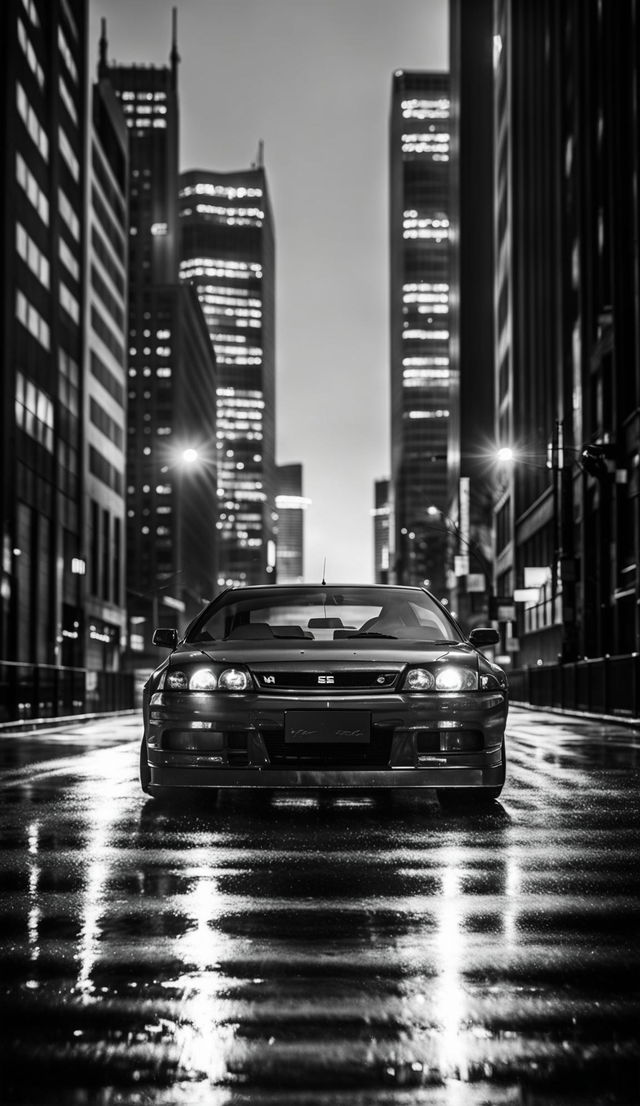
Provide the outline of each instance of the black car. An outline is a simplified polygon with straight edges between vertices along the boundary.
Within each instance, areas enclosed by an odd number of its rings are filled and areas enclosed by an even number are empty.
[[[144,732],[139,759],[142,791],[153,796],[191,789],[246,788],[310,788],[435,787],[441,800],[487,801],[499,797],[505,778],[505,728],[508,705],[506,676],[478,650],[499,640],[494,628],[476,628],[467,639],[443,605],[422,588],[348,585],[276,585],[230,589],[221,594],[193,620],[180,641],[176,630],[156,629],[153,643],[171,650],[144,688]]]

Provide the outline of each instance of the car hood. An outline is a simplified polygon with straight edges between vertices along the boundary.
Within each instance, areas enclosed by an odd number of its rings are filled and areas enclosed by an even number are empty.
[[[241,664],[249,667],[279,664],[291,664],[324,667],[335,664],[361,666],[370,664],[415,665],[440,661],[476,665],[479,653],[471,646],[460,642],[453,645],[442,643],[421,643],[380,639],[360,639],[356,645],[353,640],[345,639],[340,642],[316,642],[309,646],[293,640],[284,645],[282,641],[238,642],[222,642],[197,648],[182,646],[172,656],[174,663],[196,662],[204,656],[217,663]]]

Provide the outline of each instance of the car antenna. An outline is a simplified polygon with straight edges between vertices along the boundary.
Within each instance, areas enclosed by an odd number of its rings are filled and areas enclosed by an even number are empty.
[[[327,560],[326,555],[323,560],[322,582],[322,586],[326,586],[326,562]]]

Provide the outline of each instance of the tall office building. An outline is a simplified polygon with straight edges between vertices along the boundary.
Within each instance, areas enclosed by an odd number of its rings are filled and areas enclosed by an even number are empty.
[[[498,0],[494,30],[496,161],[496,317],[497,427],[500,444],[514,448],[515,460],[504,472],[496,512],[498,590],[529,587],[529,598],[519,607],[516,631],[509,640],[517,664],[574,660],[579,657],[627,656],[628,667],[617,668],[616,709],[634,713],[632,655],[640,650],[640,419],[640,333],[639,314],[640,74],[637,5],[631,0],[540,1]]]
[[[83,398],[83,319],[85,159],[86,143],[86,56],[87,6],[85,0],[6,0],[0,16],[3,83],[2,141],[5,169],[1,186],[2,266],[0,309],[2,316],[2,562],[0,656],[4,659],[81,666],[85,654],[84,595],[86,556],[82,495],[83,433],[81,417]]]
[[[85,609],[87,633],[87,667],[105,670],[118,668],[127,630],[124,587],[125,547],[126,344],[128,232],[127,201],[128,169],[128,140],[123,114],[108,80],[93,85],[89,148],[86,295],[83,419],[84,514],[87,531]],[[67,385],[69,397],[78,396],[77,383],[70,373]],[[75,270],[71,257],[66,262]]]
[[[449,76],[444,73],[398,71],[393,77],[390,138],[391,372],[391,440],[392,578],[401,583],[422,584],[426,579],[438,596],[445,593],[445,526],[427,513],[429,505],[447,511],[447,447],[450,411],[449,326]]]
[[[449,502],[447,513],[457,524],[451,541],[457,555],[451,601],[465,628],[487,623],[490,613],[493,579],[492,551],[493,499],[495,480],[494,375],[494,320],[493,277],[494,273],[493,80],[492,58],[493,0],[450,0],[451,160],[450,170],[451,364],[451,410],[449,448]]]
[[[275,269],[273,221],[264,168],[260,166],[228,174],[196,170],[181,174],[179,201],[181,225],[180,280],[194,284],[201,302],[218,366],[218,410],[219,585],[253,584],[275,580],[276,563],[274,525],[276,480],[275,465],[275,342],[274,319]]]
[[[304,522],[305,512],[311,501],[303,495],[302,464],[277,465],[277,484],[276,507],[278,518],[277,541],[277,583],[304,583]]]
[[[389,497],[389,479],[377,480],[374,487],[375,505],[372,511],[374,530],[374,578],[376,583],[384,584],[389,583],[390,551],[390,541],[389,526],[390,520]]]
[[[122,105],[129,136],[130,167],[127,472],[127,582],[131,650],[135,654],[148,647],[154,623],[180,626],[197,608],[201,599],[212,595],[215,582],[216,462],[215,452],[216,378],[215,360],[197,298],[178,285],[178,58],[174,9],[173,41],[169,66],[109,64],[104,23],[100,45],[99,77],[110,81]]]

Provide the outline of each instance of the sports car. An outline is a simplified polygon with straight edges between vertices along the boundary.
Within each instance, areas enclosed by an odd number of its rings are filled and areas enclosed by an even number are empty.
[[[202,610],[180,638],[176,629],[157,628],[152,641],[170,651],[146,683],[143,695],[144,732],[140,752],[141,789],[151,797],[222,788],[436,788],[440,801],[485,802],[499,797],[506,776],[505,729],[508,706],[506,674],[480,650],[498,642],[494,628],[476,628],[466,637],[446,608],[431,593],[415,586],[322,585],[251,586],[226,590]]]

